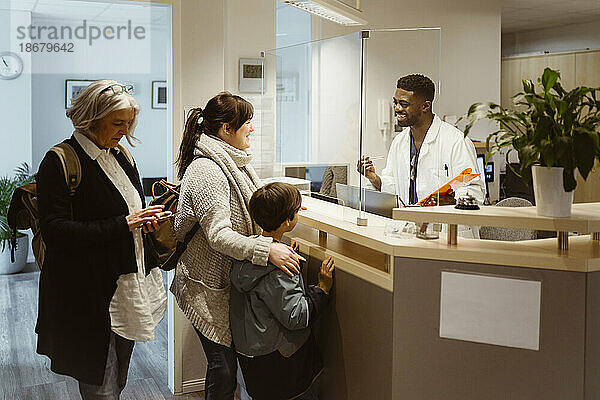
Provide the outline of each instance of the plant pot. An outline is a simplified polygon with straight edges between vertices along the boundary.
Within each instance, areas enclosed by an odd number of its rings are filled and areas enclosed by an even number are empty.
[[[537,210],[537,214],[541,216],[554,217],[571,217],[571,208],[573,201],[573,191],[565,192],[563,184],[563,167],[545,167],[536,165],[532,167],[533,187]]]
[[[15,250],[15,263],[11,262],[11,252],[7,242],[5,245],[2,251],[2,245],[0,242],[0,275],[19,273],[24,269],[27,259],[28,253],[29,236],[20,233],[17,239],[17,246]]]

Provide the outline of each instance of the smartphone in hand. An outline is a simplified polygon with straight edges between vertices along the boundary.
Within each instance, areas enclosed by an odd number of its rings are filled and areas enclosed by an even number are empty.
[[[159,213],[155,216],[157,216],[157,222],[160,223],[164,222],[173,217],[175,214],[170,211],[167,211]]]

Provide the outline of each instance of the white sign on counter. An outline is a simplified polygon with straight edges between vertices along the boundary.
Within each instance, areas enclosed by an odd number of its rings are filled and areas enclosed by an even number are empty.
[[[541,297],[541,282],[535,281],[473,274],[442,271],[441,284],[440,319],[440,337],[526,349],[539,350],[540,307]]]

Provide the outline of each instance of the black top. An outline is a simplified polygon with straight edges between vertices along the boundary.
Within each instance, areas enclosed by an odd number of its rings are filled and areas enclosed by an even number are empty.
[[[72,136],[64,141],[74,148],[80,159],[82,172],[81,182],[73,197],[69,196],[61,164],[56,154],[48,152],[42,161],[36,179],[41,233],[47,247],[46,254],[40,278],[38,316],[36,331],[38,335],[37,352],[48,356],[51,360],[51,368],[54,372],[71,376],[80,381],[90,384],[101,385],[103,380],[111,330],[109,308],[110,302],[116,289],[119,275],[137,272],[133,236],[125,219],[129,212],[126,202],[96,161],[91,159]],[[145,208],[145,202],[137,169],[128,162],[123,154],[112,152],[140,195]],[[150,251],[145,251],[146,272],[157,265]],[[144,236],[145,249],[148,244]]]

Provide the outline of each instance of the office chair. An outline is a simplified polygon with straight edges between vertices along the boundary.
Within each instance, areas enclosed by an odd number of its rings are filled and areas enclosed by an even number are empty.
[[[348,176],[347,166],[327,166],[324,173],[321,187],[319,193],[330,197],[337,198],[336,183],[347,184],[347,174]]]
[[[534,230],[510,228],[491,227],[483,226],[479,230],[479,234],[481,239],[493,240],[510,241],[531,240],[536,239],[538,233]],[[532,203],[528,200],[516,197],[510,197],[500,201],[494,206],[503,207],[523,207],[532,206]]]

